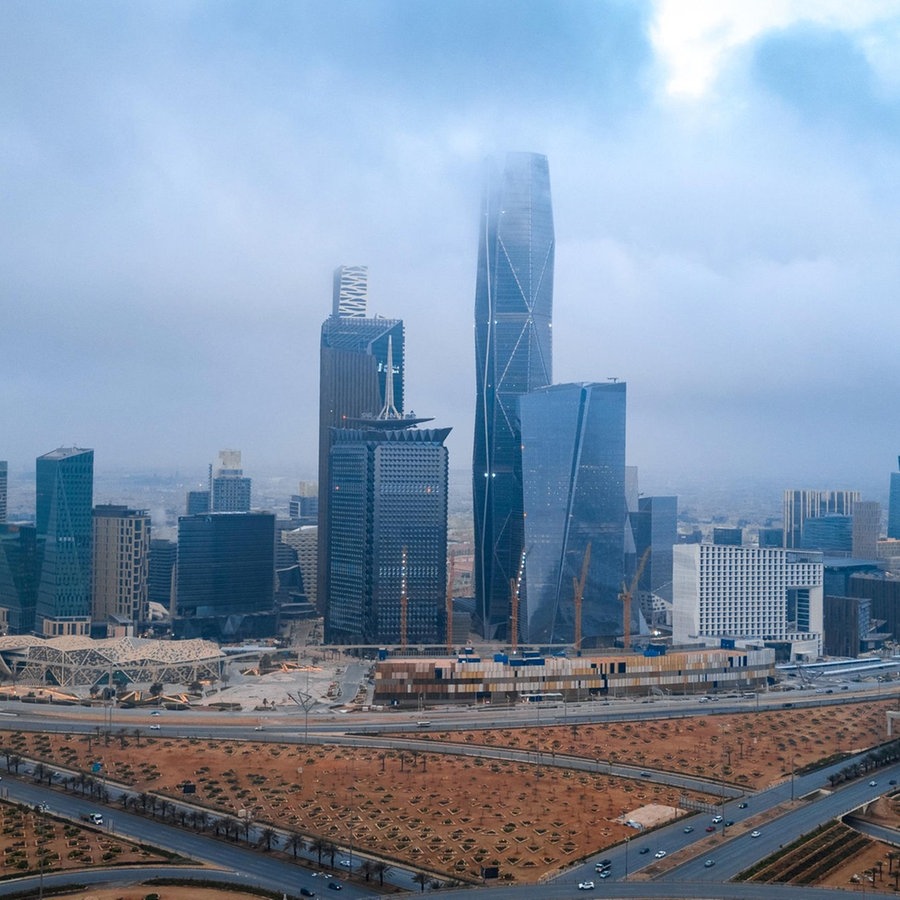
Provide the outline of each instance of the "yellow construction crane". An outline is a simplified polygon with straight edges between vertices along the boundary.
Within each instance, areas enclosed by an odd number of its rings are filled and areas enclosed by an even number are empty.
[[[591,551],[591,542],[588,542],[583,559],[580,578],[573,577],[574,599],[574,646],[576,654],[580,655],[581,651],[582,633],[582,605],[584,589],[590,561]]]
[[[642,555],[629,588],[623,582],[622,591],[619,596],[623,604],[623,649],[630,650],[631,646],[631,606],[633,594],[636,590],[652,548],[648,546]]]

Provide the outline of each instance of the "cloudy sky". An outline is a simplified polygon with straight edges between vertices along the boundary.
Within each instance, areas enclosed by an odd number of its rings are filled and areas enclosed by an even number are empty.
[[[648,487],[678,474],[783,477],[786,486],[847,487],[889,477],[900,451],[900,8],[899,0],[661,0],[643,3],[609,0],[394,0],[58,2],[7,0],[0,6],[0,177],[1,453],[13,469],[31,468],[35,456],[62,444],[94,447],[98,468],[202,469],[224,446],[242,449],[245,469],[315,477],[319,327],[330,310],[331,274],[338,263],[369,265],[371,311],[406,320],[408,406],[452,427],[451,467],[469,465],[474,399],[472,324],[479,200],[486,158],[516,149],[549,156],[557,239],[554,315],[554,380],[628,381],[628,455]]]

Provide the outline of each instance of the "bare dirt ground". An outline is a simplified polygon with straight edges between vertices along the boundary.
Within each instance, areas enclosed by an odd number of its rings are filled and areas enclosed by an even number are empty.
[[[744,713],[740,715],[684,717],[653,721],[418,735],[436,743],[433,754],[327,746],[177,739],[130,733],[71,738],[0,730],[0,765],[8,753],[39,759],[68,770],[87,772],[99,761],[105,778],[126,783],[146,793],[149,812],[152,794],[183,797],[179,786],[187,780],[197,785],[193,799],[213,816],[239,822],[244,817],[294,830],[307,838],[318,836],[342,848],[389,858],[462,880],[478,879],[482,865],[500,865],[501,873],[518,882],[531,882],[636,834],[624,821],[641,808],[679,807],[682,793],[650,779],[628,779],[577,772],[547,764],[563,754],[706,776],[754,789],[791,776],[790,771],[839,752],[866,749],[886,739],[885,700],[843,706]],[[526,764],[441,755],[441,740],[533,750],[534,760]]]
[[[89,891],[72,893],[66,892],[63,896],[77,900],[144,900],[150,892],[157,894],[161,900],[260,900],[259,895],[227,890],[217,890],[184,886],[135,885],[115,887],[103,889],[93,888]],[[45,890],[45,897],[55,896]]]

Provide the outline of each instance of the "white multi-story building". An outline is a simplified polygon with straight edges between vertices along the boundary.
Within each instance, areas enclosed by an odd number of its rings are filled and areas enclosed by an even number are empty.
[[[815,658],[821,654],[823,626],[823,559],[819,552],[704,544],[676,545],[673,555],[673,643],[680,644],[717,642],[722,638],[750,639],[791,644],[791,658]]]

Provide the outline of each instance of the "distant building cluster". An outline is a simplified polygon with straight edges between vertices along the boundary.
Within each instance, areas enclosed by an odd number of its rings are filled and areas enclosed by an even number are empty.
[[[186,494],[175,541],[156,535],[149,511],[113,503],[93,505],[94,450],[64,446],[36,458],[34,521],[10,522],[8,464],[0,459],[0,629],[4,634],[77,639],[147,635],[222,642],[275,636],[297,619],[322,618],[325,642],[361,648],[440,651],[452,659],[454,648],[475,638],[504,646],[512,655],[479,669],[480,692],[492,697],[536,689],[516,662],[518,646],[571,654],[570,663],[546,660],[542,672],[563,692],[632,690],[656,663],[639,662],[650,646],[676,653],[725,653],[752,683],[773,659],[811,659],[824,655],[852,656],[882,648],[900,636],[900,471],[891,473],[888,511],[851,489],[789,489],[784,492],[782,516],[749,528],[747,521],[680,522],[678,497],[641,495],[637,470],[626,465],[626,382],[598,371],[586,382],[554,384],[552,335],[555,238],[548,160],[537,153],[512,153],[488,177],[482,200],[474,291],[475,396],[471,478],[472,532],[448,547],[449,426],[433,427],[408,409],[405,322],[370,312],[368,268],[344,264],[334,271],[330,313],[322,323],[319,348],[318,481],[301,483],[286,501],[287,516],[256,507],[240,450],[226,449]],[[448,662],[428,662],[444,693],[470,692],[471,659]],[[603,671],[599,649],[620,655],[626,669]],[[719,665],[703,656],[702,671]],[[402,688],[381,686],[394,698]]]

